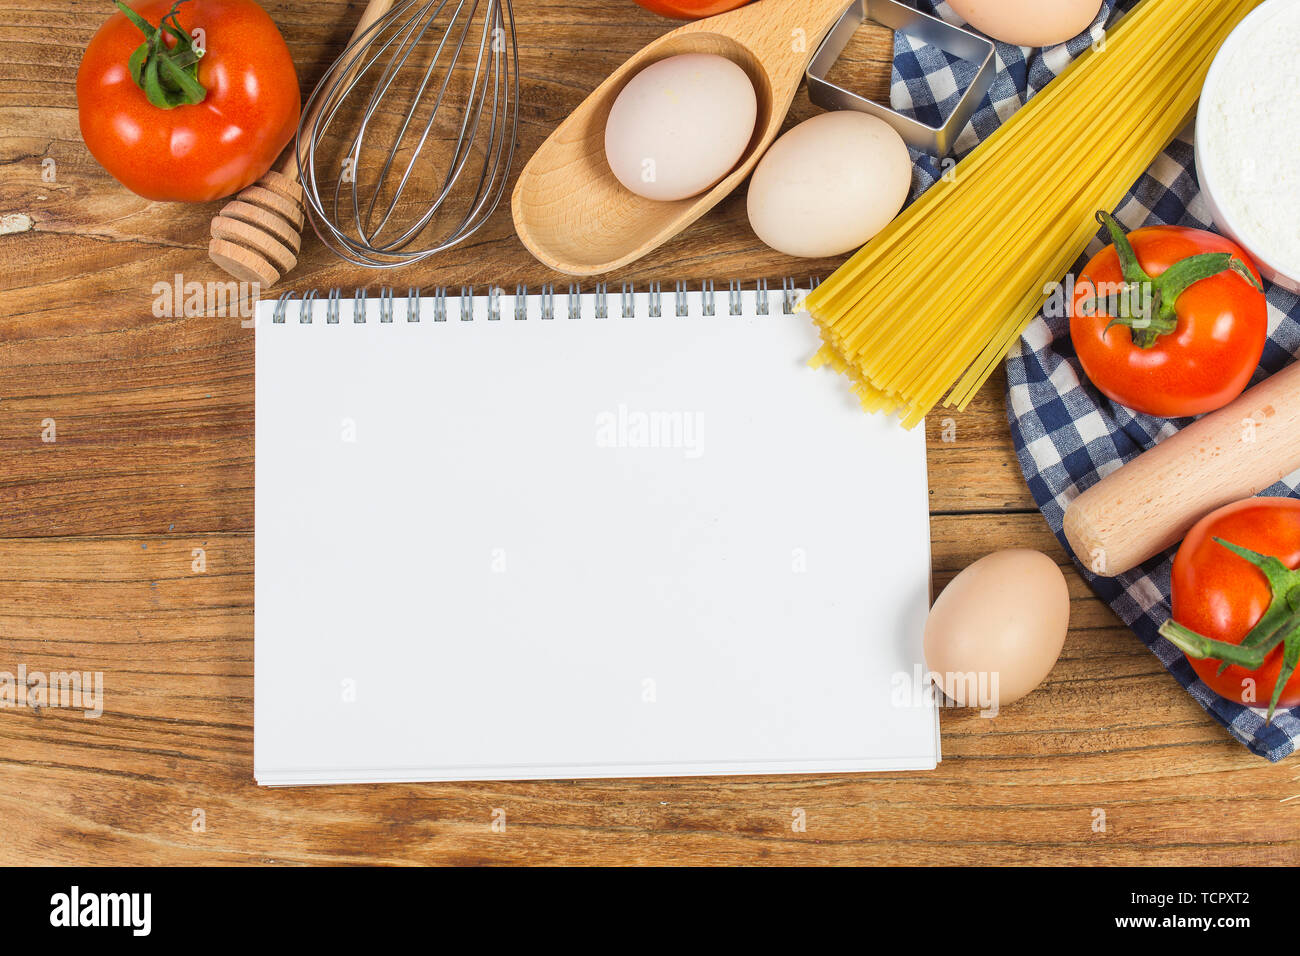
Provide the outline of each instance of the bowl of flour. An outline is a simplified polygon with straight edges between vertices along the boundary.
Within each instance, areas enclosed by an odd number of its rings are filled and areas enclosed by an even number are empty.
[[[1300,99],[1300,0],[1268,0],[1243,20],[1222,46],[1207,75],[1196,122],[1196,164],[1200,183],[1217,229],[1249,251],[1262,274],[1272,282],[1300,294]]]

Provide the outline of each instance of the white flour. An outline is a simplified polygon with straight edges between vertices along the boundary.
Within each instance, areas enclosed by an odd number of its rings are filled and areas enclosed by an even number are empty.
[[[1212,87],[1207,86],[1200,105],[1199,150],[1206,178],[1213,184],[1213,196],[1243,242],[1288,276],[1300,276],[1300,125],[1300,0],[1286,0],[1234,35],[1216,64]]]

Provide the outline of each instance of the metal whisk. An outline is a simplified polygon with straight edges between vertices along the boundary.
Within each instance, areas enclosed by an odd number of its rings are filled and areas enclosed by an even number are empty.
[[[312,226],[323,242],[344,259],[367,267],[386,268],[412,264],[461,243],[483,226],[503,198],[515,149],[518,120],[518,56],[511,0],[399,0],[391,10],[356,38],[328,70],[307,101],[295,146]]]

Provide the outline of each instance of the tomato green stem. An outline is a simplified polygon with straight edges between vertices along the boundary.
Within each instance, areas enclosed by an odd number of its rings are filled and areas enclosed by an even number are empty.
[[[1156,278],[1144,270],[1128,237],[1118,222],[1109,213],[1099,211],[1096,220],[1107,228],[1119,258],[1124,284],[1117,304],[1112,310],[1115,314],[1105,331],[1117,325],[1128,327],[1134,344],[1143,349],[1152,348],[1161,336],[1174,332],[1177,327],[1177,303],[1182,294],[1198,282],[1226,272],[1234,272],[1246,280],[1258,291],[1263,292],[1262,285],[1248,266],[1230,253],[1208,253],[1189,257],[1175,263]]]
[[[206,96],[206,88],[198,81],[197,68],[204,51],[196,46],[178,22],[178,7],[187,0],[176,0],[156,28],[121,0],[114,0],[116,6],[147,38],[129,57],[128,66],[132,77],[152,105],[164,109],[200,103]],[[175,42],[169,46],[165,40],[170,35]]]
[[[1284,635],[1278,634],[1271,637],[1264,643],[1248,647],[1210,639],[1170,619],[1161,627],[1159,633],[1185,653],[1198,659],[1216,659],[1230,665],[1240,666],[1249,670],[1256,670],[1263,666],[1269,652],[1283,640]]]
[[[1268,609],[1246,636],[1237,644],[1210,639],[1172,620],[1161,626],[1159,633],[1190,657],[1197,659],[1216,659],[1223,662],[1220,672],[1231,664],[1254,671],[1263,666],[1270,653],[1279,645],[1283,645],[1283,661],[1276,680],[1267,718],[1270,723],[1282,692],[1300,662],[1300,570],[1291,570],[1276,557],[1260,554],[1216,537],[1214,541],[1253,565],[1263,573],[1270,587],[1271,599]]]

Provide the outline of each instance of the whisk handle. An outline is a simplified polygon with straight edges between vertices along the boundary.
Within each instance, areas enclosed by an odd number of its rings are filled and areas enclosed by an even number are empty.
[[[348,47],[378,20],[388,13],[393,4],[393,0],[370,0],[348,42]],[[296,182],[299,178],[296,141],[291,141],[277,171]],[[310,111],[300,119],[299,130],[306,130],[314,124],[323,104],[324,99],[317,99]],[[350,77],[351,72],[357,65],[363,50],[359,48],[350,52],[351,60],[340,74],[345,85]]]

